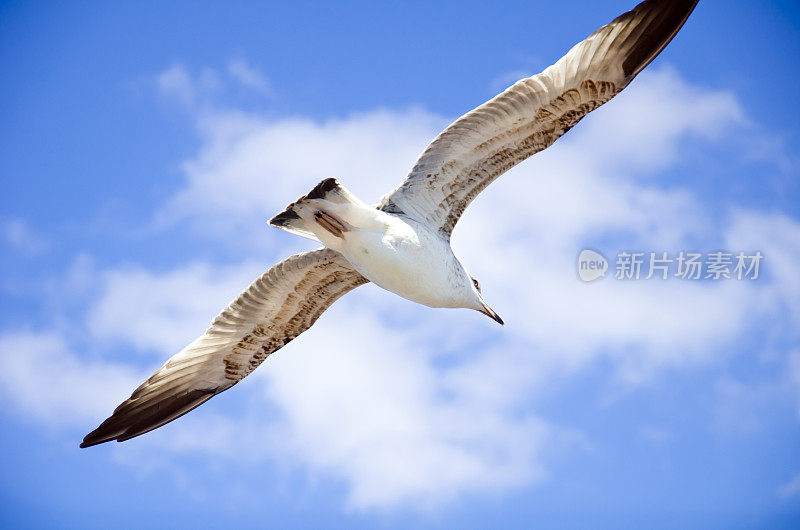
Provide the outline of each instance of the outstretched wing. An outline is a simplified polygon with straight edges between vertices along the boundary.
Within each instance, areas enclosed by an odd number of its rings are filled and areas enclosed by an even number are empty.
[[[590,112],[605,103],[627,86],[636,75],[659,54],[681,28],[698,0],[646,0],[630,11],[620,16],[572,48],[564,57],[541,73],[518,82],[496,97],[461,117],[448,127],[426,148],[401,186],[384,197],[378,207],[385,211],[404,214],[437,229],[447,239],[465,209],[477,194],[503,173],[518,163],[549,146]]]
[[[331,304],[344,294],[369,280],[354,270],[342,255],[328,248],[295,255],[275,265],[256,280],[223,311],[216,317],[208,330],[171,359],[140,386],[98,428],[86,436],[80,446],[87,447],[112,440],[124,441],[164,425],[197,407],[215,395],[231,387],[250,373],[268,356],[308,329]]]

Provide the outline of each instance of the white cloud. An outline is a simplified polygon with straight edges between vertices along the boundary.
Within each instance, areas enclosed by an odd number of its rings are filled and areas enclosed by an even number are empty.
[[[143,351],[154,351],[162,355],[173,355],[206,329],[215,315],[220,311],[252,281],[263,272],[262,267],[249,261],[239,266],[224,268],[214,267],[201,263],[192,264],[160,275],[141,269],[108,270],[102,273],[103,292],[93,304],[88,313],[88,327],[93,335],[110,343],[124,341]]]
[[[174,65],[160,74],[156,77],[156,86],[161,93],[175,97],[186,104],[190,104],[195,99],[195,89],[188,72],[182,65]]]
[[[246,87],[250,88],[263,95],[272,95],[272,90],[268,81],[259,71],[244,60],[240,58],[229,62],[228,67],[228,72],[233,78]]]
[[[183,64],[176,64],[159,74],[156,78],[156,87],[162,95],[173,98],[189,108],[205,101],[222,88],[222,82],[218,73],[212,69],[206,68],[195,78]]]
[[[223,95],[238,87],[243,87],[262,96],[268,96],[272,94],[272,90],[268,80],[254,67],[242,59],[232,59],[224,70],[205,68],[198,73],[194,73],[185,65],[177,62],[155,76],[155,86],[160,95],[178,102],[185,107],[195,112],[207,112],[215,107],[215,102]]]
[[[542,477],[541,452],[557,431],[530,412],[515,413],[528,392],[508,392],[511,387],[521,390],[517,371],[497,372],[490,383],[475,385],[477,363],[484,365],[485,357],[469,358],[448,368],[437,367],[438,344],[421,344],[418,337],[427,331],[399,329],[383,321],[363,299],[382,295],[372,286],[361,296],[355,293],[325,314],[309,333],[271,357],[257,377],[266,384],[246,387],[258,396],[251,406],[280,409],[280,417],[240,415],[236,421],[211,415],[171,427],[168,432],[153,433],[144,448],[184,455],[189,451],[239,461],[242,440],[253,440],[258,450],[249,452],[250,463],[288,457],[293,461],[350,483],[348,506],[357,509],[407,505],[432,508],[463,493],[499,491]],[[90,327],[95,335],[145,348],[175,351],[200,331],[198,326],[227,303],[232,284],[240,291],[244,274],[236,268],[211,274],[210,267],[190,266],[158,275],[134,270],[106,272],[103,293],[90,312]],[[121,458],[138,466],[147,456],[138,444],[132,455]]]
[[[387,325],[369,309],[354,302],[333,310],[301,343],[284,351],[262,375],[270,379],[269,393],[286,416],[285,438],[295,450],[295,458],[306,465],[344,479],[350,486],[349,505],[358,509],[404,505],[435,507],[463,493],[500,491],[539,478],[542,447],[549,440],[550,428],[531,412],[515,415],[514,411],[526,394],[517,394],[513,400],[479,399],[475,394],[503,393],[511,373],[493,380],[491,393],[487,385],[477,388],[447,376],[473,363],[468,359],[451,368],[437,368],[434,362],[437,351],[417,345],[413,333]]]
[[[679,161],[678,150],[686,141],[700,139],[712,140],[730,137],[736,126],[743,127],[745,121],[741,107],[733,93],[700,88],[685,81],[674,68],[668,67],[646,71],[608,105],[593,113],[593,118],[575,129],[575,142],[581,142],[582,159],[600,169],[639,177],[653,174]]]
[[[689,242],[720,239],[697,197],[687,190],[663,187],[641,179],[674,164],[686,139],[717,140],[744,122],[738,103],[730,93],[699,89],[682,80],[674,70],[667,69],[643,74],[633,87],[591,117],[568,138],[503,177],[502,183],[489,188],[468,211],[454,238],[454,247],[484,284],[484,293],[510,324],[502,333],[492,332],[497,348],[472,350],[470,360],[448,370],[435,369],[432,362],[405,357],[402,365],[410,371],[415,360],[420,373],[408,378],[386,358],[388,372],[398,371],[394,387],[383,375],[379,352],[361,359],[355,347],[346,371],[380,383],[379,390],[367,391],[334,368],[337,377],[318,380],[308,373],[320,355],[309,337],[304,342],[310,365],[291,376],[276,366],[270,372],[294,440],[311,445],[297,457],[309,467],[346,477],[351,487],[351,502],[358,506],[381,506],[427,494],[419,488],[433,469],[420,460],[404,468],[414,476],[390,481],[398,489],[376,488],[372,475],[395,473],[392,443],[397,430],[413,425],[422,433],[427,411],[442,407],[441,397],[422,402],[426,405],[401,410],[382,409],[380,422],[355,423],[348,416],[363,399],[374,401],[398,391],[396,402],[427,379],[461,396],[452,403],[456,415],[479,402],[500,418],[550,374],[581,368],[599,356],[611,357],[624,381],[640,382],[661,366],[714,361],[750,324],[753,311],[762,315],[766,306],[751,307],[771,285],[739,283],[621,282],[605,281],[589,287],[575,280],[574,259],[581,247],[609,233],[618,234],[614,242],[645,250],[676,250]],[[279,208],[323,177],[332,175],[369,202],[399,183],[423,146],[436,134],[445,119],[425,112],[405,113],[378,111],[320,123],[308,120],[267,120],[226,111],[204,116],[197,123],[206,140],[198,156],[185,164],[187,184],[166,207],[170,216],[220,228],[220,218],[227,225],[226,236]],[[447,329],[455,336],[474,332],[474,322],[455,312],[425,312],[430,328]],[[364,436],[377,437],[368,470],[350,449]],[[442,496],[468,490],[473,481],[463,476],[441,482]],[[410,329],[399,335],[391,324],[358,325],[359,330],[376,329],[401,345]],[[419,437],[430,452],[438,449],[436,433],[446,436],[445,421],[429,435]],[[394,312],[416,309],[375,297],[369,301]],[[321,407],[316,394],[325,392],[323,403],[339,403],[335,408]],[[314,440],[345,440],[325,448]],[[531,274],[520,282],[516,274],[522,267]],[[535,470],[541,462],[529,457],[527,467]],[[314,393],[300,395],[301,388],[315,388]],[[342,326],[356,327],[353,319]],[[509,451],[502,463],[512,461]],[[327,339],[337,334],[329,328]]]
[[[0,226],[0,234],[5,243],[15,250],[27,256],[36,256],[47,250],[48,244],[44,236],[34,231],[23,219],[11,219],[3,222]]]
[[[198,126],[205,140],[198,155],[184,164],[187,185],[164,206],[159,216],[163,223],[189,219],[206,234],[228,240],[233,236],[238,240],[250,241],[255,233],[263,232],[266,220],[325,177],[336,176],[365,201],[376,201],[406,173],[429,139],[445,124],[445,120],[420,110],[411,110],[406,112],[376,111],[323,122],[297,118],[272,121],[240,113],[223,111],[199,116]]]
[[[735,209],[731,216],[731,221],[725,232],[725,242],[732,248],[749,252],[760,251],[764,256],[761,268],[761,281],[774,287],[761,295],[770,298],[761,300],[762,305],[768,306],[777,322],[786,321],[791,327],[788,331],[797,335],[796,324],[800,319],[800,275],[797,270],[800,259],[800,223],[784,214],[758,212],[740,209]],[[789,319],[780,318],[787,312]]]
[[[744,283],[659,281],[620,282],[607,279],[588,286],[575,280],[575,260],[580,249],[602,243],[614,253],[621,250],[677,251],[693,241],[718,238],[699,200],[686,189],[660,187],[640,177],[675,162],[682,142],[695,135],[711,141],[742,119],[737,103],[731,94],[703,91],[686,84],[672,69],[643,74],[632,88],[592,115],[568,137],[502,177],[502,182],[489,188],[470,207],[454,233],[453,246],[484,285],[484,294],[509,324],[507,330],[530,342],[549,362],[578,368],[599,354],[614,358],[622,377],[635,383],[658,366],[709,360],[746,325],[758,287]],[[522,266],[529,274],[520,279],[516,274]]]
[[[779,303],[797,309],[791,264],[797,256],[797,220],[742,211],[732,215],[721,235],[690,190],[657,185],[651,176],[675,163],[687,138],[716,141],[742,122],[741,112],[732,94],[695,88],[671,70],[645,72],[628,91],[589,118],[555,146],[513,170],[475,200],[454,234],[454,248],[482,284],[485,296],[508,322],[503,330],[476,313],[426,309],[392,297],[372,286],[361,288],[327,312],[313,330],[285,348],[253,376],[267,383],[258,394],[281,415],[270,427],[263,418],[229,419],[205,415],[217,436],[203,437],[201,422],[187,418],[170,430],[151,433],[141,447],[159,446],[179,453],[194,452],[231,456],[230,439],[281,439],[281,444],[265,443],[258,458],[273,459],[276,450],[295,465],[345,482],[351,508],[433,507],[464,494],[499,492],[543,478],[547,465],[545,448],[558,440],[563,428],[536,415],[535,395],[557,385],[560,378],[601,358],[609,359],[627,384],[640,384],[662,368],[716,362],[735,339],[758,323],[754,317],[779,314]],[[326,176],[335,176],[365,201],[373,201],[398,184],[424,146],[447,121],[429,112],[379,110],[322,122],[301,118],[277,120],[209,107],[195,113],[203,142],[196,156],[184,163],[185,185],[156,213],[162,223],[188,222],[210,238],[240,246],[243,265],[234,267],[197,263],[158,273],[142,269],[119,269],[102,272],[103,291],[89,311],[88,326],[94,337],[131,344],[142,350],[176,351],[197,333],[262,268],[264,220]],[[739,249],[762,248],[771,264],[771,277],[759,282],[602,281],[588,286],[576,280],[574,262],[579,250],[600,240],[610,249],[676,250],[690,242],[723,240]],[[179,67],[164,79],[161,86],[191,104],[198,100],[195,80]],[[262,389],[249,383],[233,391]],[[58,358],[70,358],[62,344]]]
[[[8,402],[14,403],[18,411],[28,417],[50,425],[67,426],[88,425],[109,412],[142,381],[142,373],[127,366],[99,361],[89,361],[74,354],[60,335],[55,333],[16,332],[0,334],[0,392]]]

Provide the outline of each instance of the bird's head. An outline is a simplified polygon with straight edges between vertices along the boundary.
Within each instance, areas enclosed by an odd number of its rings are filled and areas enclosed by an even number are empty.
[[[472,308],[486,315],[502,325],[504,325],[502,318],[493,310],[488,305],[483,298],[481,292],[480,284],[477,279],[470,275],[471,285],[473,297],[473,303]]]

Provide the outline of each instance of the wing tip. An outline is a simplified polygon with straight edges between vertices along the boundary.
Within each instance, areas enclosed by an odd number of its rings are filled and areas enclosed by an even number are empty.
[[[290,225],[293,222],[301,218],[292,208],[293,202],[287,209],[271,218],[268,222],[271,225],[280,228]]]
[[[147,405],[143,408],[124,409],[120,407],[96,429],[87,435],[80,444],[79,448],[86,448],[114,440],[121,442],[134,438],[164,425],[182,416],[204,403],[212,397],[233,385],[224,388],[204,389],[197,389],[182,393]]]
[[[681,29],[697,5],[698,0],[645,0],[630,11],[620,16],[617,20],[629,17],[640,17],[645,18],[652,13],[656,15],[647,24],[647,29],[622,63],[623,73],[629,82],[662,52]]]
[[[341,186],[336,178],[328,177],[319,182],[303,199],[325,199],[328,193],[342,187]]]
[[[91,447],[100,444],[104,443],[112,440],[103,440],[93,441],[87,440],[88,436],[78,445],[80,449]]]
[[[118,437],[115,435],[112,436],[108,435],[102,435],[99,428],[85,436],[79,445],[79,448],[86,448],[90,447],[111,441],[115,440]]]
[[[117,425],[113,430],[109,424],[113,421],[117,423],[118,417],[112,414],[112,416],[103,421],[97,428],[85,436],[79,445],[80,448],[86,448],[97,445],[117,439],[125,430],[118,427]]]

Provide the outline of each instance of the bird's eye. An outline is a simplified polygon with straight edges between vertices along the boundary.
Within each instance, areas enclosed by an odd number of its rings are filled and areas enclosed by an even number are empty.
[[[480,292],[481,290],[480,284],[479,283],[475,278],[471,278],[474,285],[476,289]]]

